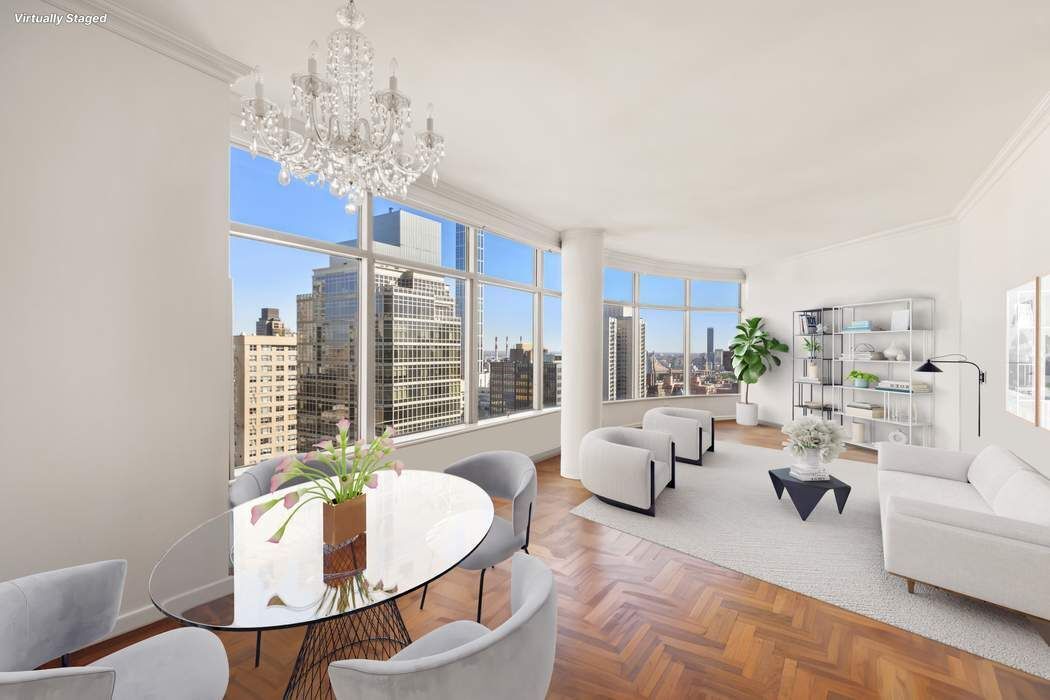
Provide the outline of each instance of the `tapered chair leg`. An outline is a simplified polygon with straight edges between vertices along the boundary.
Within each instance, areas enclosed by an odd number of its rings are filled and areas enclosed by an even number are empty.
[[[255,662],[255,668],[258,668],[260,664],[261,647],[262,631],[258,629],[256,639]]]
[[[424,586],[421,598],[420,607],[421,611],[424,607],[425,600],[428,587],[428,584],[424,584]]]
[[[480,577],[478,599],[477,616],[476,620],[479,624],[481,621],[482,609],[483,591],[484,585],[485,569],[482,569]]]

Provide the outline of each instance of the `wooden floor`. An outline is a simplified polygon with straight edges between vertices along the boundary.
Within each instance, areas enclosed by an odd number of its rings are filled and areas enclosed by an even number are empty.
[[[550,698],[973,698],[1050,698],[1050,683],[933,641],[571,515],[568,511],[590,495],[576,482],[559,477],[557,458],[539,464],[540,484],[530,550],[554,568],[559,594],[559,635]],[[299,629],[265,632],[261,668],[253,669],[254,633],[221,633],[231,663],[230,698],[280,698],[303,634]],[[478,574],[455,571],[429,587],[426,610],[419,611],[419,592],[402,599],[402,612],[414,638],[448,621],[474,618]],[[487,573],[484,623],[494,628],[509,616],[509,563]],[[779,448],[782,436],[771,428],[739,428],[731,423],[718,423],[716,439]],[[73,655],[75,664],[89,662],[117,648],[174,626],[164,621]],[[844,457],[874,461],[871,452],[853,451]]]

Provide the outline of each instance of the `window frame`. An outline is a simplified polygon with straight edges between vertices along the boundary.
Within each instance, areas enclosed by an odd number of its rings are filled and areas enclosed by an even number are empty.
[[[633,312],[632,354],[632,376],[638,377],[641,371],[640,335],[641,313],[643,309],[674,311],[683,312],[683,346],[685,354],[683,360],[683,373],[684,391],[680,397],[645,397],[646,386],[636,387],[633,398],[608,400],[603,398],[603,403],[620,403],[631,401],[665,400],[669,398],[701,398],[709,395],[688,393],[692,384],[693,372],[691,363],[692,349],[691,317],[694,312],[722,312],[737,313],[738,324],[742,316],[743,286],[747,280],[698,277],[682,277],[644,271],[627,269],[613,265],[603,265],[603,306],[609,304],[631,307]],[[681,279],[684,284],[684,305],[664,305],[640,302],[641,275],[653,275]],[[732,307],[694,305],[692,298],[693,281],[731,282],[737,284],[737,305]],[[632,274],[632,298],[628,300],[606,298],[604,294],[604,276],[607,267]],[[719,396],[739,396],[739,392],[728,394],[719,394]]]
[[[467,258],[464,270],[418,262],[376,252],[373,243],[373,195],[367,195],[357,214],[357,248],[228,219],[228,236],[299,249],[305,251],[359,260],[359,292],[361,315],[357,351],[358,387],[355,411],[359,437],[373,435],[375,428],[375,397],[376,355],[374,323],[375,273],[377,267],[389,267],[462,280],[465,300],[463,307],[464,349],[464,421],[455,425],[396,437],[394,442],[400,446],[427,441],[452,434],[498,423],[529,418],[544,413],[561,410],[560,406],[543,407],[543,296],[562,298],[562,290],[544,289],[544,252],[562,253],[559,246],[539,244],[490,226],[481,225],[393,197],[382,199],[462,225],[465,229]],[[477,301],[482,284],[531,293],[533,309],[533,386],[531,410],[479,420],[478,411],[478,374],[475,360],[479,352],[476,322]],[[529,246],[533,256],[533,284],[527,284],[490,276],[477,271],[477,235],[483,231]],[[231,474],[248,465],[232,465]],[[231,409],[230,439],[232,446],[233,418]]]

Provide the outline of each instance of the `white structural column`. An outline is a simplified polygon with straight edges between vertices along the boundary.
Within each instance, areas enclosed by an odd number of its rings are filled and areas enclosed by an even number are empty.
[[[561,476],[569,478],[580,479],[579,448],[583,437],[601,424],[602,327],[602,274],[603,232],[598,229],[573,229],[562,233],[562,347]]]

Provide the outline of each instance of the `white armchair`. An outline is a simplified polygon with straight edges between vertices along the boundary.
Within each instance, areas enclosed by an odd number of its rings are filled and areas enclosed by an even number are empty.
[[[584,437],[580,447],[581,480],[584,486],[601,500],[612,505],[655,517],[655,501],[665,487],[675,488],[675,445],[669,432],[620,427],[607,427],[593,430]]]
[[[670,433],[676,448],[676,461],[699,465],[703,465],[703,456],[706,451],[714,451],[714,423],[713,414],[709,411],[696,409],[672,407],[659,407],[648,410],[644,415],[642,426],[644,430],[655,430]]]
[[[878,461],[878,479],[885,569],[906,579],[909,591],[913,593],[915,580],[986,601],[1042,619],[1050,619],[1050,529],[1050,480],[1007,450],[992,445],[977,455],[931,448],[880,443]]]

